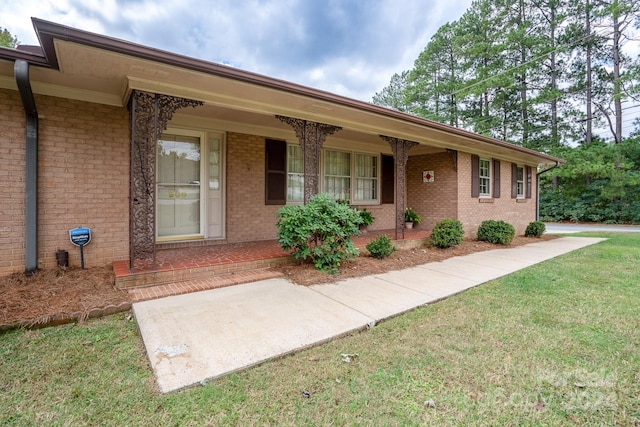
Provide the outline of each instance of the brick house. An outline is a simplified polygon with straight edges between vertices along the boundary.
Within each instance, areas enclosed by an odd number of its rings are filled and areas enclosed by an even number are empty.
[[[483,219],[503,219],[513,224],[519,234],[536,218],[537,170],[560,163],[560,159],[490,138],[366,103],[264,76],[34,19],[33,23],[41,45],[0,50],[0,186],[5,196],[0,208],[0,275],[55,266],[56,249],[73,250],[67,231],[78,226],[91,227],[93,238],[85,256],[91,265],[105,265],[117,260],[145,260],[159,248],[276,239],[275,214],[284,203],[305,203],[314,193],[325,192],[373,212],[376,220],[371,229],[402,230],[404,208],[410,206],[424,218],[420,227],[428,229],[443,218],[458,218],[471,238]]]

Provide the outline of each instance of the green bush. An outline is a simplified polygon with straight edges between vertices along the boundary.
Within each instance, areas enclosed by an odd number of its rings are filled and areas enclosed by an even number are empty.
[[[410,207],[405,210],[404,217],[405,222],[411,222],[415,224],[416,225],[420,224],[422,220],[420,215],[415,211],[411,208]]]
[[[510,244],[515,235],[515,229],[512,225],[501,220],[497,221],[493,220],[487,220],[482,222],[478,229],[478,240],[485,241],[496,244]]]
[[[430,239],[432,245],[441,248],[447,248],[455,246],[463,242],[464,230],[460,221],[452,219],[445,219],[435,224],[431,234]]]
[[[295,258],[304,260],[311,259],[316,268],[334,274],[343,261],[355,257],[358,253],[350,237],[359,234],[358,228],[362,221],[360,213],[346,204],[335,202],[328,194],[317,194],[306,205],[298,206],[290,205],[282,208],[277,212],[278,241],[281,247],[285,250],[293,249],[292,254]]]
[[[382,259],[391,255],[396,249],[392,242],[390,237],[386,235],[382,235],[377,238],[369,242],[366,246],[366,248],[374,258]]]
[[[358,213],[360,214],[362,221],[362,225],[364,226],[368,226],[374,223],[375,218],[372,213],[365,208],[363,210]]]
[[[544,223],[540,221],[535,221],[530,223],[529,223],[525,231],[525,236],[528,237],[539,237],[543,235],[546,229],[546,227]]]

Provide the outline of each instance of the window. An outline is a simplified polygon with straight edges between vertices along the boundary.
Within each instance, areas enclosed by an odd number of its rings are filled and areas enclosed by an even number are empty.
[[[304,198],[304,163],[302,151],[300,145],[287,145],[287,202],[303,202]]]
[[[356,174],[355,181],[355,188],[354,201],[374,201],[378,199],[378,157],[376,156],[363,154],[355,154],[355,158],[356,166],[355,170]]]
[[[524,167],[520,166],[516,166],[516,197],[519,198],[523,198],[524,196]]]
[[[512,162],[511,171],[511,197],[520,199],[531,198],[531,181],[532,169],[528,166],[520,166]]]
[[[394,169],[393,157],[383,156],[382,174],[384,179],[380,179],[381,169],[381,155],[332,150],[324,150],[322,167],[319,174],[322,191],[329,194],[336,200],[346,200],[354,204],[376,204],[380,202],[380,191],[381,181],[387,184],[383,192],[386,198],[382,203],[393,203]],[[304,199],[304,158],[302,150],[298,143],[288,144],[284,141],[266,139],[265,148],[265,204],[303,203]]]
[[[479,159],[479,196],[490,197],[490,161],[485,159]]]
[[[324,192],[329,194],[336,200],[351,200],[350,193],[351,169],[351,154],[347,152],[329,151],[325,151],[324,176]]]
[[[324,155],[324,185],[323,192],[330,194],[336,200],[348,200],[353,203],[364,202],[377,203],[379,199],[379,157],[375,155],[325,150]]]

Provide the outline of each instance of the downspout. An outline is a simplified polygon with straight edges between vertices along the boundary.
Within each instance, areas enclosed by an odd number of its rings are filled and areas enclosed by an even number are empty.
[[[536,221],[539,221],[539,207],[540,191],[539,193],[540,187],[540,181],[539,177],[543,174],[548,172],[560,166],[560,162],[558,161],[557,160],[555,165],[542,171],[536,173],[536,179]]]
[[[37,177],[38,173],[38,115],[29,78],[29,63],[24,60],[16,60],[14,66],[14,74],[26,116],[25,176],[25,275],[32,276],[38,268],[37,227],[37,215],[38,207],[37,203],[38,193]]]

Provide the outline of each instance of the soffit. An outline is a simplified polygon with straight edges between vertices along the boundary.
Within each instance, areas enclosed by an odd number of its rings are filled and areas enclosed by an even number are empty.
[[[0,59],[0,88],[17,90],[17,86],[14,75],[14,62]]]

